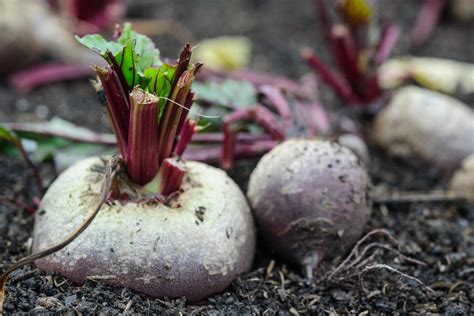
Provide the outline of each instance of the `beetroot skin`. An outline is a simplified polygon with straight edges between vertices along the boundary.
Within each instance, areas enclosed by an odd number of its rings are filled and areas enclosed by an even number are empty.
[[[81,285],[91,277],[108,284],[124,286],[152,297],[186,298],[191,302],[196,302],[212,294],[223,290],[240,274],[249,270],[254,256],[255,240],[253,220],[244,195],[233,181],[222,171],[198,162],[186,161],[187,170],[182,186],[182,191],[169,204],[157,203],[117,203],[104,206],[94,220],[80,236],[62,250],[35,262],[44,271],[58,273]],[[93,157],[81,161],[64,172],[49,188],[36,215],[33,252],[38,252],[61,241],[79,226],[98,203],[104,175],[96,171],[103,164],[99,158]]]
[[[330,141],[314,139],[296,139],[283,142],[262,158],[251,175],[247,194],[254,212],[258,226],[266,242],[276,253],[290,261],[306,267],[309,275],[322,257],[329,258],[345,254],[362,233],[371,213],[370,202],[368,197],[369,179],[365,169],[354,154],[350,150]]]

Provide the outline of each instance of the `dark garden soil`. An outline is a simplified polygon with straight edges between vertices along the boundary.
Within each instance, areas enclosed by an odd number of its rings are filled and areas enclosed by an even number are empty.
[[[375,234],[360,249],[374,242],[352,267],[328,279],[328,275],[344,258],[322,263],[316,272],[316,282],[306,282],[298,268],[288,265],[271,254],[260,243],[252,271],[234,281],[226,292],[213,296],[196,305],[189,305],[183,300],[149,299],[123,288],[112,287],[91,281],[79,288],[62,277],[43,273],[31,265],[15,271],[9,281],[4,308],[7,315],[16,312],[64,312],[117,314],[122,313],[181,313],[288,314],[409,313],[444,313],[448,315],[474,315],[474,208],[467,205],[444,202],[429,203],[413,202],[394,204],[374,204],[372,218],[366,230],[385,229],[399,242],[399,247],[384,234]],[[297,78],[309,70],[299,58],[299,48],[310,45],[327,58],[327,51],[314,14],[311,1],[269,0],[215,1],[161,1],[141,0],[133,4],[130,13],[135,16],[174,19],[191,30],[196,38],[211,37],[221,34],[243,34],[250,37],[254,44],[252,68]],[[24,96],[14,92],[4,83],[0,83],[0,121],[12,120],[25,121],[44,120],[56,115],[96,130],[106,130],[94,93],[86,79],[73,82],[49,85]],[[409,47],[408,32],[417,13],[418,1],[387,1],[382,2],[380,13],[384,18],[398,18],[404,29],[403,36],[397,48],[397,53],[408,53],[474,62],[474,45],[467,45],[472,39],[473,24],[461,24],[445,18],[428,45],[418,50]],[[371,163],[369,168],[375,191],[406,190],[427,191],[444,188],[449,178],[423,165],[411,165],[385,156],[379,149],[371,147]],[[34,220],[31,214],[17,205],[5,202],[0,204],[0,271],[27,254]],[[39,195],[34,189],[32,173],[21,160],[0,155],[0,194],[20,203],[32,204],[32,200]],[[174,56],[181,43],[169,36],[161,36],[157,38],[163,56]],[[254,164],[246,162],[238,165],[238,183],[245,187],[245,179]],[[394,272],[382,264],[418,279],[431,288],[433,292],[413,279]],[[336,102],[324,87],[323,99],[333,107]],[[51,177],[48,165],[42,171]]]

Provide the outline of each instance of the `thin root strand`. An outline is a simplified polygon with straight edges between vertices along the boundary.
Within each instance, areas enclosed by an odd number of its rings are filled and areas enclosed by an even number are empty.
[[[364,281],[364,277],[367,272],[376,270],[380,270],[384,269],[397,274],[404,278],[408,279],[417,283],[430,292],[432,293],[435,291],[426,285],[420,280],[414,277],[404,273],[392,267],[385,264],[373,264],[375,265],[368,266],[363,269],[359,275],[359,285],[361,290],[365,293],[369,293],[368,289],[364,287],[363,283]]]
[[[96,216],[107,198],[111,187],[112,180],[121,169],[122,164],[120,162],[120,158],[114,156],[107,162],[104,182],[102,187],[100,200],[97,206],[80,226],[64,240],[57,244],[45,249],[44,250],[25,257],[14,263],[1,274],[0,279],[0,315],[3,315],[3,304],[5,296],[5,288],[10,274],[17,269],[56,252],[64,248],[73,241],[86,229]]]

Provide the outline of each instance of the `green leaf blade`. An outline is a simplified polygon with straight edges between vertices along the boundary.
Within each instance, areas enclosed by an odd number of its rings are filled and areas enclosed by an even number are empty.
[[[3,140],[16,146],[17,146],[22,143],[21,142],[20,138],[12,131],[0,125],[0,140]]]
[[[109,50],[114,57],[119,54],[123,50],[123,45],[116,42],[111,41],[107,41],[102,35],[98,34],[93,34],[89,35],[86,35],[82,37],[77,36],[75,37],[78,42],[90,49],[96,52],[106,59],[106,54]]]

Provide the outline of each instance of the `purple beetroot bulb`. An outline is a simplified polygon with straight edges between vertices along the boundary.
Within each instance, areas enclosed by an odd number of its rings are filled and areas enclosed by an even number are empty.
[[[307,276],[311,277],[313,270],[322,258],[331,258],[345,254],[361,236],[371,213],[370,200],[368,196],[369,178],[363,166],[355,155],[348,149],[341,146],[334,142],[316,139],[295,139],[283,142],[262,158],[251,175],[247,194],[259,229],[267,244],[281,257],[306,268]]]

